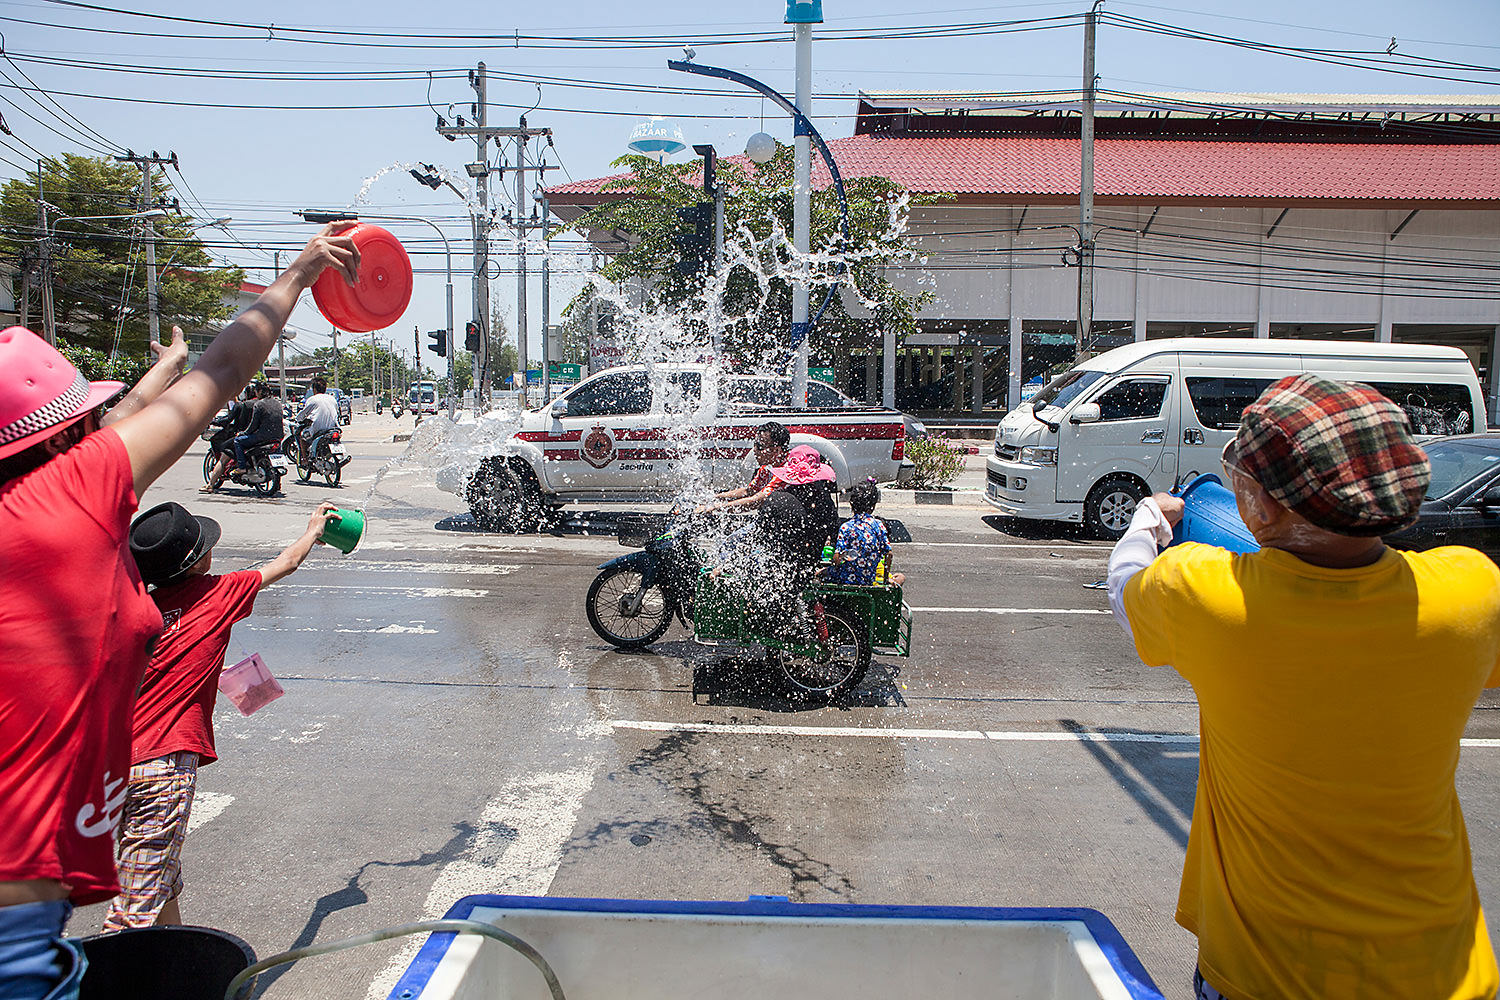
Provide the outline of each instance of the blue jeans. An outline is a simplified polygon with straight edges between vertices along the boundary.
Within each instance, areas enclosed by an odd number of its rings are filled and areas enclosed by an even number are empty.
[[[0,1000],[76,1000],[86,964],[81,952],[73,942],[62,937],[63,928],[72,910],[71,904],[63,900],[0,907]]]
[[[233,449],[237,467],[243,469],[247,466],[247,462],[245,454],[245,448],[251,444],[255,443],[248,434],[242,434],[235,437],[233,443]]]

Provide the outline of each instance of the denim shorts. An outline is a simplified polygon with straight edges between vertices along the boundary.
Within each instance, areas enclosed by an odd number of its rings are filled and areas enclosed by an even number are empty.
[[[81,952],[74,942],[62,937],[63,928],[73,908],[65,899],[0,907],[0,1000],[76,1000],[86,964]]]

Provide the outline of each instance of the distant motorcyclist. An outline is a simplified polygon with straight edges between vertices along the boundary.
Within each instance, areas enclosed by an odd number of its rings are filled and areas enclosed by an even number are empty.
[[[298,425],[302,426],[300,445],[304,458],[309,454],[317,437],[339,427],[337,400],[328,392],[327,381],[322,378],[313,378],[311,382],[312,393],[304,402],[296,417]]]
[[[235,438],[246,431],[250,425],[254,411],[253,405],[256,399],[254,384],[245,387],[239,399],[229,401],[227,412],[215,418],[210,425],[217,428],[210,442],[210,447],[217,455],[217,463],[209,478],[208,484],[200,488],[200,492],[211,493],[217,490],[228,473],[232,455],[232,445]]]

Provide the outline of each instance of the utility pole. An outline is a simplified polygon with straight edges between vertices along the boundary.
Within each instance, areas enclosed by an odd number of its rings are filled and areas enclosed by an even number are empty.
[[[279,384],[280,398],[285,408],[287,401],[285,342],[285,332],[284,327],[278,334],[277,342],[279,369]],[[273,281],[280,276],[280,251],[275,251],[273,255],[273,266],[274,270]]]
[[[413,381],[416,387],[416,400],[412,407],[415,413],[415,422],[420,424],[421,418],[422,391],[421,391],[422,373],[420,359],[421,348],[420,343],[420,327],[414,324],[414,351],[415,373]]]
[[[527,137],[524,132],[516,135],[517,151],[515,175],[516,188],[515,231],[516,235],[518,288],[517,293],[517,363],[522,382],[521,410],[527,409],[529,390],[527,335],[527,278],[525,190],[525,156]],[[519,122],[524,129],[526,119],[522,116]]]
[[[41,244],[41,281],[40,286],[42,315],[44,335],[49,345],[56,347],[55,318],[53,300],[53,285],[51,240],[44,201],[43,172],[43,160],[38,158],[37,165],[38,208],[43,237]]]
[[[159,323],[158,280],[156,265],[156,233],[153,219],[143,219],[146,237],[148,318],[150,342],[159,343]],[[152,198],[151,169],[159,165],[171,165],[178,168],[177,155],[170,150],[167,158],[160,157],[154,149],[150,156],[138,155],[127,149],[127,154],[114,156],[116,162],[129,162],[134,164],[142,171],[139,212],[146,212]]]
[[[478,208],[471,210],[474,251],[473,315],[480,332],[479,341],[480,348],[475,360],[479,405],[487,408],[490,390],[489,339],[490,322],[487,269],[489,216],[488,201],[489,166],[487,156],[488,143],[494,138],[498,149],[502,138],[516,137],[518,141],[517,183],[519,200],[524,197],[523,178],[527,170],[543,171],[558,168],[549,166],[527,167],[524,163],[524,140],[534,136],[551,136],[551,129],[527,127],[523,116],[518,128],[487,125],[487,81],[485,64],[481,61],[469,81],[477,95],[472,110],[475,125],[466,125],[461,117],[456,125],[449,125],[440,115],[436,131],[452,141],[463,135],[475,139],[477,155],[476,161],[466,165],[466,172],[474,179]],[[525,286],[524,239],[522,235],[518,252],[521,256],[519,305],[522,318],[518,338],[518,354],[524,363],[525,354],[524,315]],[[525,219],[518,214],[516,221],[519,233],[524,233]]]
[[[550,266],[549,255],[544,253],[542,264],[541,295],[542,329],[541,347],[542,355],[541,361],[543,406],[550,402],[550,365],[551,361],[550,338]],[[548,201],[543,193],[540,199],[542,211],[542,219],[544,226],[549,210]],[[544,230],[544,244],[547,237]]]
[[[1081,117],[1080,230],[1078,294],[1078,321],[1075,360],[1082,361],[1090,345],[1093,311],[1093,267],[1094,249],[1093,226],[1094,202],[1094,119],[1096,86],[1095,57],[1095,38],[1098,9],[1103,0],[1096,0],[1085,15],[1084,33],[1082,113]]]
[[[332,328],[332,343],[333,357],[332,366],[333,384],[335,388],[340,388],[339,371],[338,328]]]

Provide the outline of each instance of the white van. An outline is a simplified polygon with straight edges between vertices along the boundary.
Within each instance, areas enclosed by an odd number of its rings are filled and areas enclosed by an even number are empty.
[[[993,456],[987,460],[986,498],[1001,511],[1011,516],[1085,523],[1104,537],[1120,537],[1140,499],[1199,473],[1220,473],[1222,449],[1237,429],[1242,412],[1274,380],[1306,372],[1372,385],[1405,409],[1418,436],[1466,433],[1487,426],[1481,385],[1467,355],[1455,347],[1295,340],[1177,338],[1134,343],[1101,354],[1056,377],[1031,400],[1005,416],[997,429]]]

